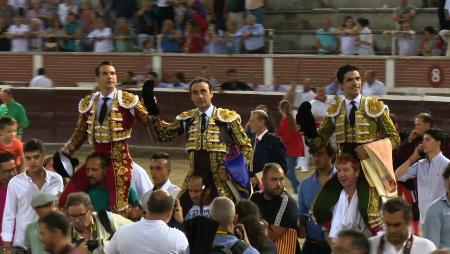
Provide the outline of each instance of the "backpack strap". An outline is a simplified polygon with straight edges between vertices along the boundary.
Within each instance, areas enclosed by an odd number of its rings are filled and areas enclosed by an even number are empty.
[[[99,218],[100,222],[105,229],[109,234],[110,235],[108,239],[109,240],[111,240],[115,232],[112,227],[107,213],[105,209],[102,209],[98,211],[97,214]]]
[[[239,239],[231,246],[230,251],[234,254],[242,254],[247,249],[249,245],[244,241]]]

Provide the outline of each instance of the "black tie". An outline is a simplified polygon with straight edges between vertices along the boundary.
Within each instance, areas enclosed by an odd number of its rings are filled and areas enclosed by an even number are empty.
[[[355,103],[355,101],[352,101],[351,103],[352,107],[350,111],[349,118],[351,126],[354,127],[355,123],[355,113],[357,109]]]
[[[99,119],[100,124],[102,124],[104,120],[106,117],[108,108],[107,103],[107,101],[111,98],[107,97],[103,97],[105,98],[101,98],[103,99],[103,103],[100,110]]]
[[[207,114],[203,113],[201,115],[201,133],[204,133],[206,129],[206,123],[207,125],[206,120],[206,115]]]

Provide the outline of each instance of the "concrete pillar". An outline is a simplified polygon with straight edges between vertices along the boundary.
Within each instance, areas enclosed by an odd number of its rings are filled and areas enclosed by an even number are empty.
[[[33,76],[36,76],[37,74],[37,69],[40,68],[44,67],[43,64],[43,55],[38,53],[34,54],[33,55],[33,62],[32,69],[33,67],[32,73],[33,71]]]
[[[264,60],[264,84],[265,86],[269,86],[272,85],[273,77],[273,58],[271,57],[265,57]]]
[[[152,67],[153,71],[157,73],[160,78],[162,75],[162,56],[160,55],[153,55],[152,58]]]
[[[385,83],[387,90],[388,90],[395,87],[395,61],[392,57],[392,59],[387,59],[385,62]]]

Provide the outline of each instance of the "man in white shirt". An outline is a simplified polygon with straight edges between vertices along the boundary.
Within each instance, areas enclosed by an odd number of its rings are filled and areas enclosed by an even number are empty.
[[[376,75],[375,71],[371,70],[365,72],[365,75],[366,81],[363,85],[361,93],[365,96],[373,96],[386,95],[386,91],[384,83],[376,79]]]
[[[38,72],[38,75],[31,80],[29,86],[32,87],[49,88],[53,87],[53,82],[51,79],[47,78],[45,69],[43,68],[39,68],[37,72]]]
[[[152,193],[157,190],[161,189],[170,193],[175,200],[180,190],[180,188],[170,182],[169,177],[172,171],[170,158],[169,154],[165,153],[157,153],[152,155],[151,159],[150,168],[150,174],[154,185],[153,188],[148,191],[143,195],[142,194],[141,203],[145,211],[148,212],[146,203],[147,203]]]
[[[288,89],[281,83],[280,78],[279,76],[275,76],[273,79],[272,86],[268,87],[266,91],[275,92],[287,92]]]
[[[125,226],[115,233],[108,246],[106,246],[105,253],[112,254],[119,253],[123,254],[148,253],[185,253],[189,245],[186,237],[183,232],[179,231],[178,229],[170,228],[167,224],[173,213],[174,199],[168,191],[160,190],[155,190],[146,205],[149,212],[140,221],[130,225]]]
[[[78,14],[79,12],[79,6],[75,4],[74,4],[72,0],[65,0],[64,3],[59,4],[58,7],[57,13],[60,20],[61,24],[65,25],[67,21],[67,18],[70,12],[71,13]]]
[[[17,15],[14,19],[14,24],[9,27],[8,32],[11,39],[11,52],[25,52],[29,50],[29,45],[27,35],[29,31],[29,27],[23,23],[23,18]]]
[[[395,172],[395,176],[398,181],[405,181],[412,178],[417,177],[418,195],[418,199],[420,215],[420,221],[423,225],[426,214],[426,212],[431,203],[442,196],[446,193],[446,187],[442,175],[450,160],[443,155],[440,148],[446,139],[445,134],[439,129],[432,128],[426,131],[423,138],[422,144],[418,145],[411,157],[402,164]],[[421,159],[421,153],[425,153],[426,157],[425,159]]]
[[[133,161],[132,166],[132,176],[131,185],[137,192],[140,200],[142,199],[143,195],[154,187],[147,173],[144,168],[143,168],[139,165]]]
[[[8,189],[7,194],[5,208],[3,215],[2,233],[1,234],[3,241],[3,247],[16,246],[24,246],[24,237],[26,226],[39,218],[31,205],[32,194],[40,191],[57,195],[64,190],[62,178],[59,174],[47,170],[43,167],[44,155],[43,146],[40,140],[32,139],[24,144],[24,160],[26,167],[26,171],[12,178],[8,185]]]
[[[113,47],[113,43],[111,39],[112,35],[112,32],[110,28],[106,27],[105,19],[104,21],[103,18],[97,18],[96,23],[96,28],[92,32],[88,34],[88,38],[94,41],[94,52],[112,52],[114,48]]]
[[[335,96],[327,96],[325,92],[325,85],[318,85],[316,88],[316,96],[310,101],[311,105],[311,111],[315,119],[316,124],[320,125],[320,124],[326,115],[327,110],[330,105],[336,102],[336,101],[333,97]]]
[[[407,253],[414,254],[421,254],[430,253],[437,248],[435,246],[430,240],[413,235],[409,229],[411,225],[412,217],[412,211],[410,206],[402,198],[392,198],[383,204],[382,213],[383,214],[385,233],[369,238],[371,245],[371,254],[376,254],[380,253],[387,254]]]

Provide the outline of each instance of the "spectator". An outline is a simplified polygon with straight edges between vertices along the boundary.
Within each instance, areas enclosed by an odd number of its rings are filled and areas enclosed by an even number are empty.
[[[412,56],[416,54],[416,33],[415,31],[411,29],[411,25],[407,22],[403,22],[401,25],[401,30],[396,33],[398,48],[398,54],[401,56]]]
[[[15,161],[15,159],[13,155],[3,152],[5,153],[0,153],[0,214],[2,214],[3,215],[5,207],[6,200],[7,194],[7,190],[8,184],[13,177],[17,175],[18,171]],[[0,227],[2,226],[3,216],[0,219]],[[0,241],[2,239],[1,235],[0,237]]]
[[[134,51],[134,45],[133,41],[135,40],[136,36],[133,30],[129,26],[127,20],[123,17],[116,19],[116,29],[114,35],[115,42],[116,46],[116,51],[119,52],[130,52]]]
[[[265,0],[246,0],[245,3],[245,8],[247,12],[247,16],[250,15],[255,16],[256,20],[256,23],[260,24],[264,24]]]
[[[6,152],[14,156],[16,165],[19,169],[22,164],[24,157],[23,145],[20,140],[16,138],[17,128],[17,122],[13,118],[8,116],[0,117],[0,152]]]
[[[430,240],[435,244],[437,248],[441,248],[450,247],[450,238],[448,237],[450,234],[450,225],[449,221],[450,211],[450,164],[445,169],[443,175],[444,181],[447,187],[447,193],[440,198],[434,201],[430,206],[427,211],[423,227],[424,237]]]
[[[40,19],[43,24],[44,27],[47,27],[49,22],[51,22],[53,18],[54,17],[43,8],[42,7],[42,0],[31,0],[30,3],[30,8],[27,12],[27,19],[30,20],[36,19]]]
[[[366,236],[362,233],[357,231],[351,230],[344,230],[338,233],[336,244],[333,247],[333,254],[348,254],[350,253],[355,254],[370,254],[370,245],[368,240]]]
[[[217,81],[209,72],[209,67],[205,65],[201,67],[200,66],[199,76],[203,77],[208,79],[214,90],[216,87],[218,82]]]
[[[359,32],[358,36],[356,39],[356,43],[355,43],[358,48],[358,55],[374,55],[373,46],[373,36],[372,31],[368,28],[369,22],[369,20],[364,18],[358,18],[357,21],[357,28]]]
[[[0,106],[0,117],[7,116],[14,118],[18,124],[17,133],[17,137],[20,141],[23,134],[23,130],[29,126],[29,123],[25,109],[20,103],[14,100],[12,92],[10,89],[5,88],[1,90],[0,95],[1,101],[3,102]]]
[[[385,95],[387,94],[384,83],[380,81],[376,78],[376,72],[372,70],[369,70],[365,72],[365,77],[366,81],[363,85],[362,90],[361,92],[363,96],[368,96],[368,97],[372,96],[376,96]]]
[[[304,152],[303,139],[301,135],[296,128],[295,120],[292,114],[292,109],[290,103],[286,100],[281,100],[278,106],[278,109],[282,116],[282,118],[278,126],[278,135],[282,141],[286,149],[286,174],[291,182],[293,189],[294,193],[297,193],[297,190],[299,182],[296,176],[295,170],[297,163],[297,159],[304,156]]]
[[[61,24],[65,25],[67,21],[69,14],[70,13],[78,14],[79,12],[79,6],[73,3],[73,0],[64,0],[64,3],[59,4],[57,13],[59,18],[61,22]]]
[[[186,37],[185,42],[183,46],[183,53],[201,53],[203,52],[204,44],[204,36],[195,22],[191,21],[188,21],[186,27]]]
[[[89,196],[85,193],[81,192],[73,192],[68,195],[65,205],[65,211],[71,224],[70,232],[72,241],[74,242],[78,242],[78,248],[87,249],[92,253],[103,253],[106,247],[109,243],[114,233],[124,226],[132,223],[131,221],[119,215],[104,210],[98,213],[94,212]],[[90,246],[87,245],[88,241],[90,242]]]
[[[419,55],[428,56],[440,56],[444,55],[445,51],[445,43],[443,39],[438,35],[432,26],[428,26],[424,28],[424,38],[419,49],[418,48],[419,54]]]
[[[158,21],[158,30],[161,30],[162,26],[164,21],[168,19],[169,20],[174,21],[174,9],[172,5],[171,6],[171,1],[167,0],[158,0],[157,5]]]
[[[135,76],[134,72],[130,71],[127,71],[126,74],[126,80],[121,83],[120,86],[123,89],[130,88],[134,88],[138,86],[136,79],[135,81]]]
[[[262,181],[263,181],[264,190],[260,192],[256,192],[251,196],[251,200],[258,206],[263,218],[269,223],[269,238],[276,243],[278,249],[280,249],[282,243],[289,247],[288,253],[299,253],[299,246],[296,235],[297,210],[296,201],[284,190],[284,176],[283,169],[277,163],[269,163],[264,166]],[[290,243],[289,238],[295,240]]]
[[[233,68],[232,68],[227,71],[227,76],[229,80],[224,82],[221,86],[221,89],[224,91],[252,91],[252,89],[245,83],[237,79],[237,70]]]
[[[177,53],[181,52],[180,43],[182,36],[179,32],[174,29],[174,24],[172,20],[165,20],[163,24],[162,31],[162,33],[158,36],[160,37],[161,45],[162,52],[167,53]]]
[[[16,14],[14,8],[10,5],[9,5],[7,0],[0,0],[0,17],[5,19],[6,25],[9,26],[13,24],[13,18],[14,18]]]
[[[40,240],[43,244],[46,250],[53,254],[79,254],[80,252],[71,244],[71,240],[68,235],[68,229],[70,225],[69,221],[65,215],[57,211],[52,211],[39,220],[39,226]]]
[[[156,48],[155,49],[155,44],[154,39],[148,39],[143,41],[142,50],[143,53],[156,53],[158,52]]]
[[[39,74],[31,80],[29,86],[32,87],[50,88],[53,87],[53,81],[50,79],[46,77],[46,71],[44,68],[40,68],[37,70],[37,74]]]
[[[51,212],[58,211],[58,209],[55,202],[58,198],[54,195],[49,193],[43,192],[38,192],[32,195],[31,204],[32,207],[38,216],[38,219],[41,219],[45,216]],[[47,253],[44,248],[43,244],[39,238],[39,224],[37,220],[28,224],[25,231],[25,236],[24,247],[29,251],[36,254],[43,254]]]
[[[8,0],[8,4],[12,6],[14,9],[17,15],[25,17],[27,12],[28,8],[29,1],[27,0]]]
[[[245,1],[241,0],[229,0],[225,3],[227,4],[226,10],[228,11],[228,21],[234,22],[238,28],[245,26],[244,25],[245,9]]]
[[[16,246],[23,246],[26,226],[30,223],[37,219],[38,216],[31,206],[31,200],[32,198],[30,194],[38,191],[50,193],[57,196],[63,189],[63,184],[62,177],[56,173],[48,171],[43,167],[44,154],[43,145],[40,140],[32,139],[24,144],[25,171],[12,178],[8,185],[8,189],[6,199],[5,210],[3,215],[2,232],[3,247]]]
[[[150,197],[152,192],[161,189],[170,193],[175,200],[180,190],[179,187],[171,183],[169,177],[172,171],[172,168],[169,154],[165,153],[157,153],[152,155],[151,159],[150,168],[150,173],[154,186],[152,189],[145,193],[142,197],[141,202],[146,212],[148,212],[146,204]]]
[[[445,135],[441,130],[432,128],[426,131],[424,135],[422,143],[416,147],[413,154],[396,170],[395,175],[398,181],[405,181],[412,178],[417,177],[418,193],[418,200],[420,215],[420,222],[423,224],[426,215],[426,211],[433,201],[445,194],[446,190],[444,181],[441,176],[444,170],[450,162],[450,160],[442,154],[440,146],[446,143],[446,139]],[[426,159],[421,159],[421,152],[426,153]]]
[[[60,1],[58,0],[44,0],[42,6],[42,8],[54,18],[60,18],[57,16],[58,6]]]
[[[112,35],[112,32],[110,28],[106,26],[105,20],[101,18],[97,18],[96,23],[96,29],[93,30],[88,36],[89,39],[93,40],[94,44],[94,52],[112,52],[113,50],[113,43],[111,39]]]
[[[66,34],[62,27],[58,17],[55,17],[50,23],[43,36],[44,36],[44,49],[42,50],[52,52],[59,51],[64,47],[64,43],[63,38],[64,38]]]
[[[311,106],[311,112],[313,115],[317,126],[321,126],[320,125],[324,119],[327,113],[326,113],[328,108],[331,104],[335,103],[335,99],[332,97],[326,95],[325,91],[325,87],[322,85],[317,85],[316,88],[316,95],[314,99],[310,100]]]
[[[236,22],[232,21],[227,21],[226,26],[226,30],[224,34],[225,46],[227,55],[228,54],[238,54],[240,53],[241,39],[239,35],[237,34],[238,32]]]
[[[206,53],[215,54],[222,54],[226,53],[225,40],[224,42],[223,35],[223,31],[219,31],[219,33],[216,32],[216,27],[214,23],[210,23],[206,34],[205,39],[206,44],[204,52]]]
[[[306,77],[303,81],[302,85],[303,89],[301,90],[297,90],[297,84],[293,83],[292,83],[290,88],[288,92],[286,93],[285,98],[285,99],[289,101],[294,108],[298,108],[302,102],[306,101],[310,101],[315,98],[316,94],[313,90],[313,86],[312,79]]]
[[[395,21],[400,25],[401,25],[406,22],[411,23],[412,22],[416,15],[416,11],[414,6],[410,4],[409,5],[409,0],[399,0],[399,4],[400,5],[395,8],[394,7],[394,12],[392,18]]]
[[[29,46],[31,51],[40,51],[42,50],[43,42],[44,29],[42,23],[43,22],[39,19],[32,19],[30,22],[28,35],[29,39]]]
[[[81,7],[80,16],[81,29],[81,33],[82,35],[86,35],[90,33],[94,25],[95,20],[96,16],[95,12],[90,1],[84,1]]]
[[[282,84],[280,80],[280,76],[275,76],[272,81],[272,87],[271,85],[268,89],[267,87],[267,91],[274,92],[287,92],[288,89],[283,85]]]
[[[358,53],[358,49],[356,44],[357,34],[358,33],[356,25],[354,20],[352,16],[346,16],[344,20],[344,25],[340,28],[335,30],[335,33],[340,35],[340,53],[343,55],[355,55]]]
[[[64,25],[65,39],[64,51],[72,52],[76,52],[80,50],[79,47],[79,42],[81,34],[81,23],[79,20],[77,15],[73,13],[69,13],[67,21],[68,22]]]
[[[430,253],[437,248],[435,246],[430,240],[416,236],[410,233],[409,228],[411,224],[412,216],[411,208],[402,198],[392,198],[383,204],[382,212],[384,223],[385,233],[370,238],[369,240],[371,244],[371,253],[405,253],[417,254]]]
[[[8,31],[11,41],[11,52],[25,52],[29,51],[29,47],[28,36],[29,29],[28,25],[24,24],[23,21],[23,17],[19,16],[15,16],[17,17],[14,17],[14,24],[9,27]]]
[[[150,0],[141,0],[141,6],[137,14],[137,24],[138,44],[139,48],[143,48],[144,41],[149,40],[155,41],[153,40],[157,34],[157,14],[153,6],[153,2]]]
[[[210,211],[211,218],[219,223],[219,227],[215,236],[213,243],[213,247],[218,246],[223,246],[227,249],[231,249],[239,246],[243,254],[257,254],[259,253],[256,249],[249,245],[249,241],[247,237],[246,230],[242,225],[235,225],[236,217],[235,206],[232,200],[226,197],[218,197],[213,200],[211,207],[211,213]]]
[[[209,182],[202,176],[196,175],[191,175],[187,181],[187,188],[189,195],[190,203],[193,205],[190,207],[186,207],[188,206],[183,207],[183,214],[187,214],[184,219],[187,220],[192,219],[197,216],[204,216],[209,217],[211,204],[212,201],[211,196],[211,186],[206,184]]]
[[[302,250],[302,254],[330,254],[331,250],[329,245],[325,238],[322,226],[315,223],[310,213],[315,198],[326,181],[327,181],[337,172],[333,165],[336,154],[336,149],[335,145],[331,143],[327,143],[327,145],[316,150],[311,148],[311,153],[313,158],[313,162],[315,170],[313,174],[302,181],[299,186],[298,193],[299,234],[300,238],[306,238]]]
[[[187,13],[188,9],[187,8],[186,2],[182,0],[176,0],[173,2],[174,10],[174,17],[175,27],[178,32],[184,33],[185,29],[185,25]]]
[[[246,53],[251,54],[264,54],[264,36],[265,32],[262,24],[257,24],[255,16],[249,15],[246,19],[246,25],[241,28],[237,33],[237,35],[241,36],[244,41],[244,46]]]
[[[137,0],[112,0],[111,10],[114,11],[116,19],[117,18],[124,18],[128,21],[130,21],[138,10],[138,5]]]
[[[336,78],[333,78],[328,84],[325,89],[327,95],[342,95],[343,93],[343,91],[341,85]]]
[[[112,211],[112,209],[109,198],[109,192],[105,186],[106,184],[105,179],[106,175],[106,171],[109,167],[112,161],[103,153],[96,152],[89,155],[86,159],[86,176],[89,183],[89,187],[88,194],[92,203],[95,212],[97,212],[101,210]],[[130,208],[125,211],[126,217],[132,219],[137,219],[133,216],[135,211],[140,209],[138,207],[139,201],[138,195],[135,189],[131,186],[128,196],[128,200]]]
[[[194,22],[197,26],[200,32],[200,33],[204,34],[207,32],[208,28],[208,23],[206,17],[206,12],[205,8],[202,3],[198,0],[190,0],[192,1],[187,1],[187,5],[188,9],[187,16],[188,21],[190,21]]]
[[[336,54],[337,53],[338,41],[335,34],[333,33],[336,29],[332,27],[332,20],[330,19],[326,19],[328,20],[325,20],[321,28],[317,29],[315,33],[316,45],[317,48],[320,55],[332,54]]]
[[[179,229],[170,228],[167,224],[172,216],[174,204],[174,199],[168,191],[160,190],[156,190],[150,197],[149,201],[145,204],[149,212],[140,221],[122,228],[115,234],[104,251],[111,254],[118,253],[128,253],[132,254],[137,253],[184,253],[188,247],[188,242],[186,237]]]
[[[173,77],[173,79],[172,88],[177,89],[181,89],[185,90],[188,89],[189,85],[186,83],[185,74],[182,72],[176,72]]]
[[[0,17],[0,51],[10,51],[11,49],[11,42],[8,35],[8,28],[9,28],[4,17]]]

